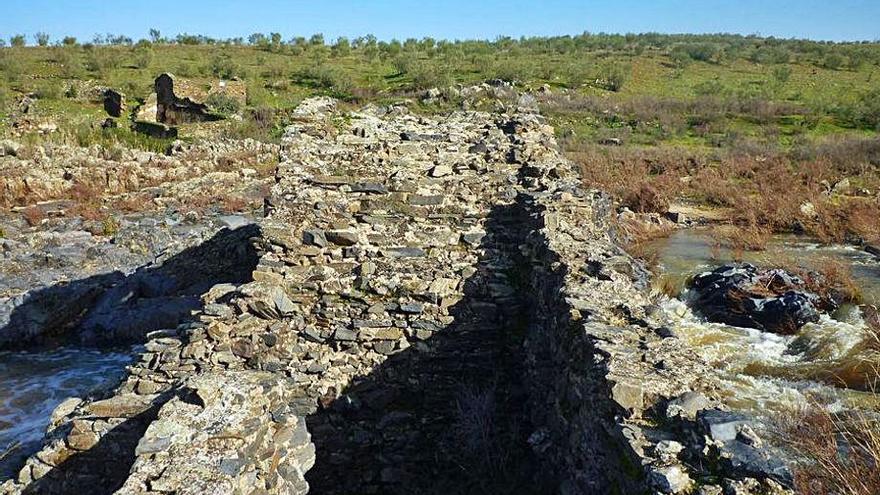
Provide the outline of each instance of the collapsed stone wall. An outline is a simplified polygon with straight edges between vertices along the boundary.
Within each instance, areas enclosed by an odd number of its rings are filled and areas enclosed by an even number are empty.
[[[156,96],[156,122],[173,125],[195,122],[218,120],[217,116],[212,113],[206,104],[198,102],[187,96],[180,97],[175,92],[175,79],[173,75],[164,72],[156,78],[154,84]]]
[[[400,107],[367,108],[342,118],[331,99],[304,101],[283,140],[282,158],[260,233],[249,240],[260,255],[250,283],[216,285],[201,297],[204,308],[179,327],[152,333],[125,381],[111,395],[63,403],[54,414],[45,448],[29,460],[17,479],[0,485],[0,493],[373,493],[598,493],[683,492],[693,486],[672,440],[682,433],[667,430],[646,419],[679,394],[711,387],[709,369],[652,321],[650,302],[642,289],[646,274],[610,238],[608,198],[580,187],[575,168],[557,151],[552,129],[535,113],[493,114],[459,111],[445,118],[417,117]]]

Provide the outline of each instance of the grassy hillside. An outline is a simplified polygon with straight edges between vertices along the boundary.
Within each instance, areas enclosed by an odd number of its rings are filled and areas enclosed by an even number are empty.
[[[737,212],[727,219],[750,233],[748,247],[759,247],[769,231],[805,231],[830,240],[873,239],[880,235],[876,219],[880,156],[880,43],[832,43],[725,35],[604,35],[452,42],[429,39],[383,42],[370,37],[326,43],[320,35],[283,42],[278,35],[252,35],[247,43],[240,39],[222,41],[185,35],[169,40],[154,32],[153,40],[134,43],[123,37],[106,37],[84,45],[68,38],[56,46],[13,46],[0,48],[0,110],[5,134],[22,134],[12,126],[18,121],[51,122],[60,130],[45,137],[32,130],[16,137],[28,142],[48,139],[160,149],[168,143],[135,135],[125,128],[105,132],[96,126],[105,116],[100,104],[86,94],[91,86],[106,85],[127,93],[130,102],[147,98],[155,75],[169,71],[207,86],[218,78],[243,80],[247,87],[246,108],[228,108],[244,117],[241,121],[228,121],[211,130],[235,137],[276,140],[290,110],[307,95],[328,94],[356,104],[417,97],[423,90],[500,79],[532,91],[547,86],[538,100],[570,155],[583,164],[587,182],[611,191],[625,205],[638,212],[666,213],[672,203],[683,202]],[[440,112],[459,107],[460,101],[449,92],[434,104],[415,104],[417,111]],[[15,104],[27,93],[37,96],[28,116],[20,115]],[[845,178],[848,186],[831,195],[830,189]],[[622,146],[600,146],[611,141]]]

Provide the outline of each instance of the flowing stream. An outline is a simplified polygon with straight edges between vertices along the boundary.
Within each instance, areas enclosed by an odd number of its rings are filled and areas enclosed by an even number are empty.
[[[676,333],[700,351],[721,373],[725,386],[722,392],[729,406],[763,417],[815,400],[833,410],[853,408],[877,408],[880,404],[869,378],[875,365],[880,366],[880,346],[869,330],[857,305],[845,305],[832,315],[823,315],[818,323],[809,323],[793,336],[783,336],[757,330],[707,322],[693,313],[686,303],[685,283],[689,277],[731,261],[731,253],[718,250],[706,232],[698,230],[682,230],[665,239],[655,241],[652,248],[658,255],[658,276],[666,278],[668,285],[680,294],[677,298],[666,298],[661,305],[669,322]],[[817,266],[827,259],[843,262],[851,268],[854,280],[860,289],[865,304],[880,304],[880,259],[852,246],[824,246],[805,238],[793,236],[776,236],[764,252],[745,253],[744,260],[760,266],[770,266],[784,260],[808,266]]]
[[[0,352],[0,481],[13,477],[25,458],[39,449],[53,410],[65,399],[71,397],[82,397],[103,388],[115,386],[122,377],[126,365],[132,361],[134,353],[117,350],[111,351],[66,347],[42,352]]]

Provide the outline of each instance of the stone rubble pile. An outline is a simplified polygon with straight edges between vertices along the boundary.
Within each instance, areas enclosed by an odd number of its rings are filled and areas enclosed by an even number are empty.
[[[208,177],[217,182],[241,180],[242,176],[255,175],[257,171],[241,171],[241,161],[257,164],[270,163],[277,159],[278,146],[249,139],[241,140],[212,140],[190,146],[176,141],[165,154],[119,147],[108,149],[97,145],[82,147],[47,143],[39,146],[29,146],[24,154],[22,146],[14,142],[5,146],[10,152],[0,153],[0,206],[5,207],[32,205],[36,202],[69,198],[73,195],[92,194],[120,194],[152,187],[159,193],[163,187],[175,184],[187,184],[191,179]],[[236,171],[229,171],[235,165]]]
[[[284,138],[275,181],[258,234],[248,240],[259,255],[249,283],[214,285],[201,296],[202,308],[181,326],[148,334],[141,357],[112,396],[63,403],[55,412],[44,449],[27,461],[18,478],[0,485],[0,493],[83,493],[100,479],[105,493],[142,494],[179,493],[606,493],[684,493],[696,486],[698,476],[728,474],[695,472],[690,425],[698,411],[711,408],[712,373],[698,357],[660,327],[643,290],[647,273],[612,241],[608,198],[580,187],[575,167],[558,152],[552,129],[533,111],[504,114],[457,112],[441,119],[410,115],[403,109],[366,108],[342,117],[331,99],[306,100]],[[774,482],[751,480],[757,488],[724,493],[758,493]]]

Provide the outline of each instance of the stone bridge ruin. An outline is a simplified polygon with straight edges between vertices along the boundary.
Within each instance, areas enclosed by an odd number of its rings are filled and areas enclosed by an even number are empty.
[[[29,459],[17,479],[0,486],[0,493],[241,494],[478,493],[677,493],[691,486],[687,467],[663,453],[675,435],[643,419],[683,393],[707,387],[708,368],[651,320],[651,304],[644,290],[647,272],[612,241],[609,200],[604,194],[582,188],[576,168],[559,153],[552,130],[536,112],[520,111],[504,114],[457,112],[443,118],[413,116],[401,107],[363,109],[341,123],[332,99],[311,99],[296,111],[298,122],[286,130],[281,160],[259,235],[249,238],[259,257],[250,283],[215,285],[202,296],[203,309],[177,328],[152,332],[124,382],[109,396],[67,401],[54,412],[44,449]],[[174,105],[159,113],[181,115]],[[174,95],[169,84],[159,100]]]

